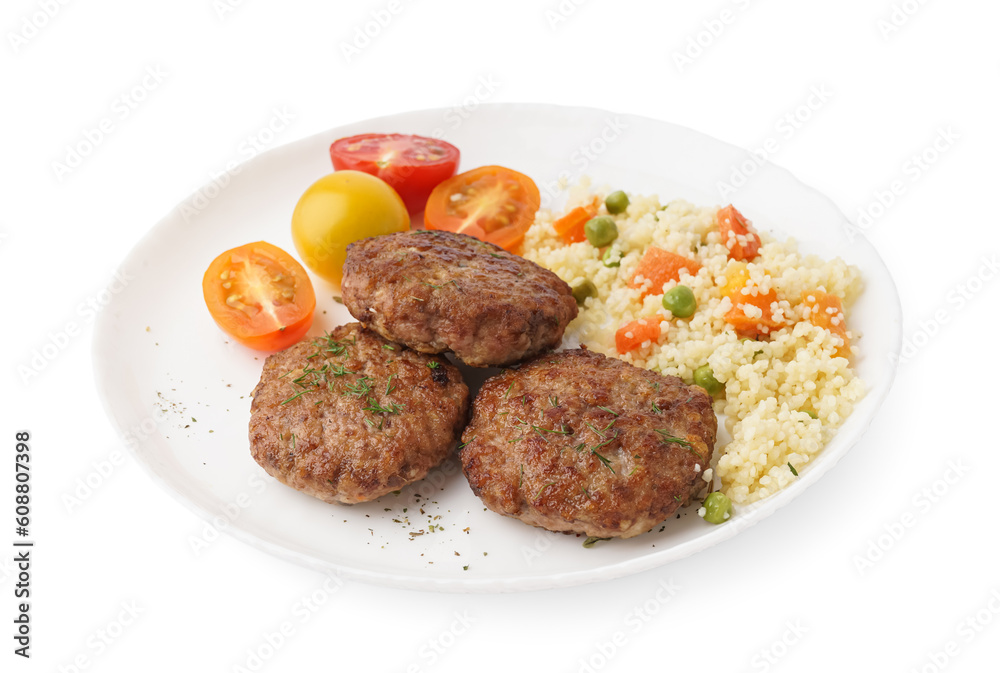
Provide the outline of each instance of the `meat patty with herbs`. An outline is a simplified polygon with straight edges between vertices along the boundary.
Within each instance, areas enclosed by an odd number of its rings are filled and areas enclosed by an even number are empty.
[[[497,246],[463,234],[441,231],[416,230],[374,237],[352,243],[347,249],[342,287],[344,303],[354,317],[383,336],[425,353],[453,352],[462,362],[475,367],[506,366],[559,345],[567,324],[576,317],[578,309],[570,287],[551,271]]]
[[[704,476],[713,456],[717,427],[711,399],[702,388],[584,349],[545,354],[487,380],[474,401],[472,420],[463,434],[464,445],[460,453],[463,469],[474,492],[491,510],[552,531],[575,532],[602,538],[631,537],[646,532],[695,499],[709,485]]]
[[[352,503],[370,501],[420,479],[452,452],[467,419],[470,393],[458,370],[443,357],[424,354],[387,340],[356,322],[336,328],[322,337],[304,341],[268,357],[253,396],[249,434],[252,456],[268,473],[286,485],[327,502]]]

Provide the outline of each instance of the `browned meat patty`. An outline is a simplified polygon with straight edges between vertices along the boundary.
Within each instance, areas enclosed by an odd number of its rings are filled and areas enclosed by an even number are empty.
[[[702,478],[714,452],[717,424],[710,398],[702,388],[686,385],[677,377],[665,376],[583,349],[541,355],[516,370],[508,370],[486,381],[474,402],[473,418],[463,434],[462,465],[471,487],[489,509],[553,531],[570,531],[598,537],[631,537],[647,531],[690,502],[708,485]]]
[[[344,303],[355,318],[389,339],[400,342],[422,352],[439,353],[450,350],[466,364],[478,367],[509,365],[558,345],[567,325],[579,312],[570,287],[553,273],[521,257],[467,235],[440,231],[417,230],[363,239],[348,246],[342,287]]]
[[[269,474],[285,484],[327,502],[354,503],[372,500],[420,479],[450,453],[467,419],[470,393],[458,370],[442,357],[429,356],[387,341],[356,322],[334,329],[324,337],[307,340],[267,358],[260,381],[253,393],[249,434],[252,456]]]

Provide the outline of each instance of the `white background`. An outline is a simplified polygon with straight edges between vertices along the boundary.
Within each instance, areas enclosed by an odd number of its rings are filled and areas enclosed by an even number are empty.
[[[12,655],[15,575],[7,550],[0,561],[2,670],[69,671],[76,657],[96,671],[233,671],[286,619],[296,627],[263,665],[263,670],[463,671],[480,670],[591,670],[994,671],[1000,656],[1000,599],[996,479],[1000,453],[996,436],[997,286],[988,262],[1000,249],[995,203],[1000,5],[982,0],[905,2],[850,0],[834,3],[770,0],[694,2],[408,2],[349,60],[343,48],[388,2],[327,3],[296,1],[71,2],[8,0],[0,16],[2,77],[0,267],[4,297],[2,435],[8,465],[0,472],[0,545],[12,541],[14,431],[33,432],[33,656],[29,662]],[[295,115],[272,147],[330,127],[415,108],[459,106],[470,101],[482,77],[497,83],[487,102],[522,101],[594,106],[676,122],[750,149],[781,137],[774,161],[833,198],[850,218],[864,227],[896,279],[905,315],[905,361],[889,398],[864,439],[840,464],[793,504],[728,542],[653,572],[571,589],[496,596],[438,595],[347,583],[304,623],[294,616],[324,578],[224,536],[199,556],[187,544],[203,524],[161,489],[127,455],[77,508],[63,503],[82,479],[125,451],[103,414],[92,385],[91,324],[77,307],[105,287],[118,263],[155,222],[228,162],[279,107]],[[17,369],[73,320],[83,328],[39,375],[24,381]],[[79,167],[61,176],[54,166],[107,116],[115,123]],[[831,93],[787,141],[777,130],[780,120],[806,102],[815,86]],[[120,95],[141,84],[147,67],[166,73],[125,118],[112,111]],[[142,611],[105,647],[98,635],[123,614],[123,602]],[[872,208],[896,180],[902,187],[886,209]],[[656,599],[662,581],[678,587],[668,602]],[[916,170],[914,154],[935,158]]]

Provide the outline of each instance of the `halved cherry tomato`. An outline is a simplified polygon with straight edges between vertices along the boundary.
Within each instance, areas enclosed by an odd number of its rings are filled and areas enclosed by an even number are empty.
[[[394,188],[403,200],[411,216],[423,210],[430,194],[437,185],[455,174],[460,160],[460,152],[456,147],[442,140],[415,135],[391,134],[363,134],[336,140],[329,149],[333,165],[336,170],[356,170],[377,176]]]
[[[731,259],[743,261],[751,261],[758,255],[761,244],[761,240],[758,234],[754,231],[750,222],[733,206],[729,205],[717,211],[717,221],[723,244],[728,248],[728,255]]]
[[[531,177],[500,166],[484,166],[450,178],[436,187],[429,198],[424,216],[426,228],[464,233],[495,244],[509,251],[516,251],[523,240],[524,234],[530,226],[540,205],[540,192]]]
[[[203,278],[203,293],[207,307],[219,327],[239,342],[255,350],[272,351],[284,349],[299,341],[307,332],[312,323],[316,301],[311,281],[302,266],[288,254],[276,246],[261,241],[231,249],[218,256],[210,265]]]

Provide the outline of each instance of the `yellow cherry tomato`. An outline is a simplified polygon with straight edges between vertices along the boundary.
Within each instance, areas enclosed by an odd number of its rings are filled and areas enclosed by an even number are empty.
[[[375,176],[353,170],[342,170],[323,177],[308,188],[299,200],[292,215],[292,237],[300,257],[309,269],[335,286],[335,290],[339,293],[347,245],[362,238],[407,230],[411,226],[407,209],[399,195],[387,183]]]

